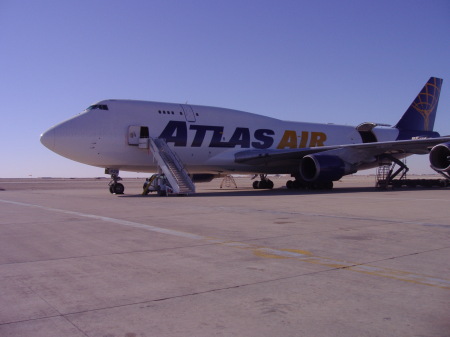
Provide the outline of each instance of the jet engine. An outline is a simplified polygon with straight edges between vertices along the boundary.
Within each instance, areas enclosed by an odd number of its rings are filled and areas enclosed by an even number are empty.
[[[338,180],[344,175],[356,172],[352,167],[338,156],[327,154],[319,154],[306,155],[302,160],[300,166],[300,174],[302,179],[307,182],[325,182]]]
[[[450,173],[450,142],[439,144],[434,146],[430,152],[429,157],[430,162],[432,168],[438,172]]]

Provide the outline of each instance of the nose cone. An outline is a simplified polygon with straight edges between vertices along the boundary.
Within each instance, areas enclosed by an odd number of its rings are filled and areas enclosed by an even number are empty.
[[[97,163],[100,151],[98,149],[101,137],[98,125],[98,120],[88,114],[81,114],[54,126],[43,133],[40,139],[41,143],[50,150],[66,158],[88,164]]]
[[[52,128],[41,134],[40,139],[41,143],[46,147],[51,150],[54,151],[55,147],[55,133],[53,128]]]

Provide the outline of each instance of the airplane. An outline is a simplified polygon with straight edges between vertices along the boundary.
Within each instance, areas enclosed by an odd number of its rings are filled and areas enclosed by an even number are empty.
[[[125,188],[120,182],[119,171],[148,172],[159,172],[155,181],[162,181],[166,192],[195,193],[195,182],[205,182],[232,174],[250,174],[259,175],[261,180],[253,181],[254,189],[273,189],[273,182],[268,178],[269,174],[289,175],[294,178],[286,183],[286,188],[333,189],[333,182],[357,171],[376,167],[387,162],[402,165],[402,169],[409,169],[399,160],[414,154],[429,154],[430,167],[450,180],[450,136],[442,137],[433,129],[443,79],[431,77],[399,120],[394,126],[367,122],[354,126],[285,121],[252,113],[222,108],[196,105],[115,99],[104,100],[91,105],[80,114],[50,128],[42,134],[40,140],[43,145],[58,154],[75,161],[105,169],[105,173],[111,175],[110,193],[123,194]]]

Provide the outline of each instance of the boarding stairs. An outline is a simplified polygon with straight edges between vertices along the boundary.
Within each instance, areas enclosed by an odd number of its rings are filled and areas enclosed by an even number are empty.
[[[149,144],[154,157],[156,160],[159,167],[166,177],[171,186],[173,194],[184,194],[186,195],[195,193],[195,186],[188,174],[181,161],[174,151],[168,146],[164,139],[158,138],[149,138]]]
[[[406,159],[401,160],[389,155],[385,155],[384,158],[380,158],[379,166],[377,170],[376,180],[376,187],[382,189],[387,189],[388,187],[397,188],[407,187],[412,188],[419,186],[427,188],[434,187],[450,187],[450,180],[448,176],[442,175],[447,179],[408,179],[406,175],[409,169],[406,164]]]
[[[379,158],[379,165],[377,169],[376,176],[376,187],[381,189],[385,189],[389,186],[396,187],[401,187],[403,183],[406,179],[406,174],[409,170],[406,164],[406,159],[400,160],[394,157],[389,155],[384,156]],[[394,178],[399,177],[396,179]]]
[[[386,189],[389,185],[390,179],[392,172],[391,165],[387,164],[383,164],[378,167],[376,171],[376,187],[382,189]]]

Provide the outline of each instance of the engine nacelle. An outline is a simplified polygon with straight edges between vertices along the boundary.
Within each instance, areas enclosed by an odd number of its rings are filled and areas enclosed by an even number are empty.
[[[352,167],[339,157],[334,155],[324,154],[318,154],[306,155],[302,160],[300,166],[300,174],[303,180],[310,182],[323,182],[339,180],[344,175],[356,172]]]
[[[450,173],[450,142],[439,144],[434,146],[430,152],[429,157],[430,163],[432,168],[439,172],[443,172]]]

